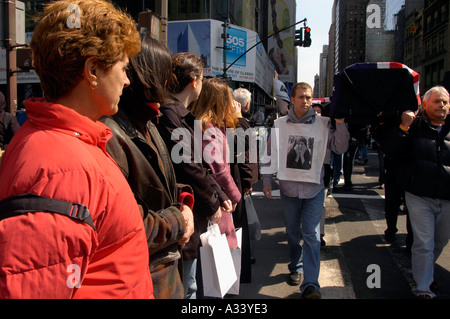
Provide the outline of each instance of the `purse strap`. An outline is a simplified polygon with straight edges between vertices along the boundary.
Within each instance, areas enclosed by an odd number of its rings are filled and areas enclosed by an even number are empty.
[[[73,203],[61,200],[41,196],[29,193],[26,193],[6,198],[0,202],[0,220],[30,212],[44,212],[57,213],[85,223],[89,225],[96,231],[96,227],[94,226],[92,217],[88,209],[85,205],[77,203]]]

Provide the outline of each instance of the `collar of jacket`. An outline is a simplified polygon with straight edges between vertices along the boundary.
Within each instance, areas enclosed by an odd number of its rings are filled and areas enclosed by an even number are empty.
[[[428,124],[431,128],[435,128],[436,126],[432,124],[431,125],[431,121],[428,116],[425,110],[422,114],[423,115],[419,118],[422,118],[424,122]],[[450,114],[445,118],[444,123],[442,126],[446,126],[450,124]]]
[[[125,134],[131,138],[131,139],[136,138],[140,138],[144,140],[145,140],[144,136],[139,132],[131,122],[130,118],[124,111],[119,108],[118,112],[112,116],[119,126],[124,130]],[[147,124],[148,126],[148,121]]]
[[[288,112],[287,117],[288,117],[288,121],[295,123],[311,124],[315,122],[315,117],[316,115],[314,109],[311,107],[310,107],[305,115],[300,119],[297,118],[294,111],[294,107],[291,107]]]
[[[172,99],[172,101],[166,104],[161,106],[160,109],[164,107],[167,108],[171,108],[175,109],[177,114],[181,117],[183,118],[187,116],[189,114],[191,114],[191,112],[176,98],[172,96],[170,96]]]
[[[111,139],[112,133],[108,127],[99,121],[93,121],[87,117],[82,115],[74,110],[59,104],[55,104],[50,102],[45,102],[45,98],[31,98],[24,102],[27,111],[27,115],[33,124],[44,129],[54,129],[76,137],[86,143],[99,146],[105,151],[107,141]]]

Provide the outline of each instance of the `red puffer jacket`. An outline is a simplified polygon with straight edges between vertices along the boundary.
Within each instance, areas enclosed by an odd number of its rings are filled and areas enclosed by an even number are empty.
[[[0,200],[10,196],[26,193],[30,193],[86,205],[92,216],[96,231],[89,225],[58,214],[40,212],[23,214],[0,221],[0,298],[153,298],[153,289],[148,264],[149,258],[144,227],[139,209],[126,180],[118,167],[105,151],[106,143],[112,136],[111,132],[103,123],[93,121],[64,106],[44,102],[40,99],[32,99],[26,102],[27,115],[31,118],[19,129],[4,156],[0,168]],[[80,279],[79,286],[74,279]]]

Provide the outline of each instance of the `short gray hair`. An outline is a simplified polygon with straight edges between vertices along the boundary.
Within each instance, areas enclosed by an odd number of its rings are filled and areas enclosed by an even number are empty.
[[[447,95],[447,97],[449,97],[449,93],[445,87],[441,86],[437,85],[439,86],[435,86],[428,90],[424,95],[422,100],[424,101],[428,101],[431,97],[434,92],[438,92]]]
[[[252,95],[249,90],[248,90],[244,88],[239,88],[235,90],[234,89],[233,96],[234,100],[235,100],[240,103],[243,108],[248,103],[251,101]]]

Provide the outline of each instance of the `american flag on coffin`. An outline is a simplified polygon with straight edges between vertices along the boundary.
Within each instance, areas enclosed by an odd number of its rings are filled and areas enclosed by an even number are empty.
[[[420,74],[403,64],[394,62],[377,62],[375,63],[356,63],[335,74],[334,79],[334,86],[330,111],[331,115],[336,118],[346,117],[353,122],[358,122],[362,124],[368,124],[372,123],[382,116],[400,116],[403,111],[409,110],[416,111],[421,103],[419,83]]]
[[[324,97],[326,98],[313,98],[312,103],[315,104],[321,104],[330,103],[330,101],[331,101],[329,97]]]

